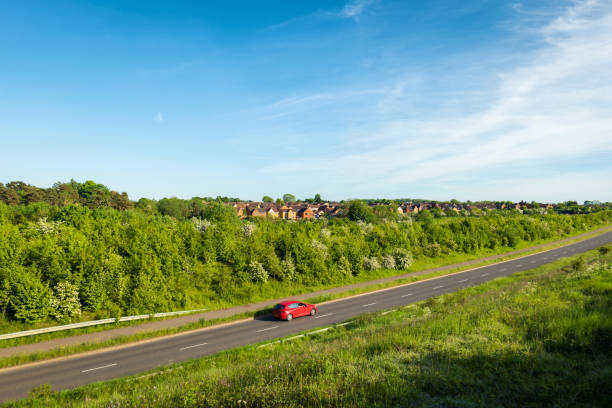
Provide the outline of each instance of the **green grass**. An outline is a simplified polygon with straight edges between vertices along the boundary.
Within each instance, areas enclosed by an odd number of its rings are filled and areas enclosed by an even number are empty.
[[[170,329],[151,331],[99,342],[68,346],[42,352],[18,355],[4,358],[0,358],[0,368],[6,367],[94,350],[133,342],[197,329],[269,313],[271,309],[265,308],[256,311],[238,314],[226,318],[209,320],[201,319],[197,322]],[[544,249],[540,249],[501,258],[495,260],[476,263],[467,266],[454,268],[379,284],[370,285],[360,288],[302,299],[312,303],[318,303],[409,283],[441,276],[460,271],[499,262],[542,251]],[[137,322],[124,322],[118,324],[71,330],[3,341],[0,347],[8,347],[23,344],[28,344],[55,338],[67,337],[73,335],[97,332],[117,327],[130,326]],[[351,284],[396,275],[398,271],[388,270],[379,270],[377,271],[364,271],[364,274],[354,278]],[[478,255],[471,255],[469,259],[458,260],[453,258],[445,264],[453,264],[473,259],[477,259],[491,255],[488,250]],[[440,266],[435,263],[431,264],[432,260],[427,261],[421,261],[424,266],[410,268],[414,270],[425,269]],[[552,244],[545,249],[555,248],[566,244]],[[546,242],[531,242],[531,247]],[[291,296],[296,293],[285,293],[285,296]],[[164,319],[148,319],[144,321],[162,320]],[[317,289],[329,288],[324,286]],[[580,239],[569,241],[574,242]]]
[[[430,299],[383,315],[379,312],[362,315],[353,324],[315,335],[262,347],[248,346],[138,376],[94,384],[63,392],[53,392],[43,386],[28,399],[8,406],[81,407],[273,407],[326,406],[359,407],[489,407],[493,406],[542,407],[605,407],[612,398],[612,268],[609,262],[600,264],[595,250],[583,256],[587,263],[584,268],[568,259],[458,292]]]

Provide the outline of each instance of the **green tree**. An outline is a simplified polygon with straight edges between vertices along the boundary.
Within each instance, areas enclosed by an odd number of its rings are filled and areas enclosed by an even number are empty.
[[[157,209],[161,214],[171,216],[177,219],[182,220],[186,219],[190,214],[190,209],[188,204],[186,200],[182,200],[175,197],[170,198],[164,198],[158,201],[157,205]]]
[[[282,198],[285,203],[289,203],[296,202],[296,197],[292,194],[287,194],[289,193],[285,194],[284,194]]]
[[[348,202],[347,218],[350,220],[355,221],[359,220],[367,222],[372,222],[374,218],[374,214],[373,211],[367,204],[360,200],[353,200]]]
[[[265,195],[264,195],[262,199],[263,202],[268,203],[273,203],[274,201],[272,197]]]
[[[428,224],[432,223],[434,219],[434,215],[428,210],[423,210],[418,213],[415,219],[418,221],[425,223],[423,224]]]
[[[12,291],[10,301],[10,306],[14,317],[27,323],[34,323],[45,319],[49,314],[51,310],[51,292],[48,287],[35,277],[26,273],[18,273],[12,285]]]

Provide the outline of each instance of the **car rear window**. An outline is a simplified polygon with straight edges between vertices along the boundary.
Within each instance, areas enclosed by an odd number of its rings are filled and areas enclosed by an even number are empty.
[[[278,304],[273,308],[276,310],[281,310],[285,308],[285,305],[279,304]]]

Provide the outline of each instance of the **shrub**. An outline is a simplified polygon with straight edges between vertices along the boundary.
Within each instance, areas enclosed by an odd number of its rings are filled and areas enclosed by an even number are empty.
[[[295,278],[296,274],[296,270],[295,265],[292,259],[288,258],[281,261],[281,265],[282,277],[283,280],[292,280]]]
[[[316,250],[326,259],[328,255],[327,248],[328,247],[324,244],[316,240],[312,240],[312,247]]]
[[[203,219],[195,217],[192,217],[191,220],[197,230],[201,232],[205,232],[207,230],[212,227],[214,227],[213,223],[207,219]]]
[[[331,231],[327,228],[322,228],[319,234],[319,237],[322,239],[326,239],[330,237],[331,235]]]
[[[269,275],[261,263],[255,261],[251,261],[248,267],[248,271],[250,279],[254,282],[264,283],[268,281]]]
[[[39,233],[44,235],[52,233],[58,231],[60,227],[63,223],[63,221],[48,221],[46,216],[41,218],[39,218],[34,227]]]
[[[367,257],[363,259],[363,268],[366,270],[376,270],[380,269],[381,265],[376,257],[367,258]]]
[[[436,257],[440,255],[442,251],[440,244],[436,243],[430,243],[423,247],[423,254],[429,257]]]
[[[52,314],[59,321],[69,321],[73,318],[78,318],[81,314],[81,305],[79,300],[78,287],[68,282],[59,282],[54,289],[54,293],[51,298],[50,305],[53,310]]]
[[[392,251],[392,255],[395,261],[397,271],[398,270],[406,270],[411,266],[413,262],[413,258],[411,252],[406,249],[402,248],[396,248]]]
[[[337,263],[338,269],[343,275],[349,276],[352,276],[352,273],[351,264],[348,259],[344,256],[342,256],[338,259]]]
[[[395,259],[392,255],[388,254],[382,257],[382,267],[386,269],[394,269],[396,268],[396,264]]]
[[[244,238],[248,238],[253,235],[253,234],[256,230],[256,225],[252,223],[247,223],[242,226],[242,233]]]

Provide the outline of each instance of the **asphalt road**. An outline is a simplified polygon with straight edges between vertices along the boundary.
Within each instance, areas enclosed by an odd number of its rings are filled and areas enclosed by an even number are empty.
[[[180,362],[216,353],[220,351],[289,335],[298,332],[344,321],[363,313],[405,305],[511,274],[540,266],[558,259],[591,250],[612,241],[612,231],[590,239],[553,250],[454,274],[320,305],[317,316],[299,318],[289,322],[274,320],[270,315],[252,320],[196,331],[109,350],[69,357],[0,370],[0,402],[26,397],[33,388],[43,384],[50,384],[53,390],[67,389],[98,381],[136,374],[166,364]]]

